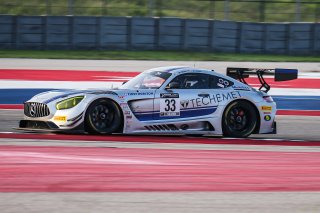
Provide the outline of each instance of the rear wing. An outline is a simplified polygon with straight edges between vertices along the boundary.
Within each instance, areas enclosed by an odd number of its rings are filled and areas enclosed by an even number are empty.
[[[256,75],[258,78],[261,85],[259,89],[260,90],[264,92],[268,92],[270,89],[270,85],[265,81],[264,76],[268,75],[269,76],[274,76],[274,80],[277,81],[284,81],[293,80],[298,78],[298,70],[296,69],[282,69],[278,68],[274,69],[267,69],[247,68],[234,68],[228,67],[227,70],[227,76],[229,76],[240,81],[241,82],[247,84],[247,83],[244,78],[248,78],[251,75]]]

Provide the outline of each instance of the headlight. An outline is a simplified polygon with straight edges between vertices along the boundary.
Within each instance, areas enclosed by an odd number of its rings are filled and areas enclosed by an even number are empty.
[[[77,96],[75,97],[74,97],[61,101],[56,104],[56,109],[58,110],[69,109],[75,106],[81,102],[83,100],[84,96]]]

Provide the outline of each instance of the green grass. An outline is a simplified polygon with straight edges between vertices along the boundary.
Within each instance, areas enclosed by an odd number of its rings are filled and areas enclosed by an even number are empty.
[[[164,51],[110,51],[88,50],[19,50],[0,50],[0,58],[22,58],[45,59],[79,59],[120,60],[162,60],[185,61],[235,61],[278,62],[320,62],[320,56],[298,56],[276,55],[254,54],[238,54],[218,53],[196,52]]]
[[[30,0],[26,1],[18,0],[0,0],[0,14],[25,15],[68,15],[68,2],[73,3],[73,15],[114,16],[147,16],[151,15],[163,17],[170,17],[212,19],[223,20],[225,17],[224,11],[226,6],[225,1],[221,0],[212,1],[196,0],[172,0],[168,1],[162,0],[92,0],[74,0],[70,1],[66,0],[51,0],[47,1],[41,0]],[[286,22],[295,21],[295,17],[296,5],[295,1],[281,0],[271,1],[261,0],[265,5],[265,22]],[[260,1],[229,1],[229,8],[230,12],[229,19],[235,21],[259,21],[260,13]],[[317,1],[308,0],[301,4],[301,21],[306,22],[316,22],[320,19]],[[153,2],[152,7],[149,2]]]

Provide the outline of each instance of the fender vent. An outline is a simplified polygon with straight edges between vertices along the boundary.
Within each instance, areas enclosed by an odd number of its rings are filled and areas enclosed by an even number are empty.
[[[176,126],[172,124],[167,124],[169,125],[155,125],[145,126],[145,128],[149,131],[175,131],[179,130]]]
[[[161,125],[155,125],[143,126],[149,131],[177,131],[182,130],[201,131],[215,131],[215,129],[209,122],[205,121],[201,122],[198,122],[190,125],[190,126],[186,124],[182,124],[179,128],[173,124]]]

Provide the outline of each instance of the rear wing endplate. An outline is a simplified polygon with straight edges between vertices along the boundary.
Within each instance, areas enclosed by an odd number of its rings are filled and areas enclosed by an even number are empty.
[[[277,81],[284,81],[293,80],[298,78],[298,70],[296,69],[283,69],[279,68],[273,69],[267,69],[247,68],[234,68],[228,67],[227,70],[227,76],[231,77],[238,80],[243,83],[247,84],[247,83],[244,78],[248,78],[251,75],[256,75],[258,78],[261,85],[259,89],[260,90],[266,92],[270,91],[270,85],[265,81],[264,76],[268,75],[269,76],[274,76],[274,80]]]

